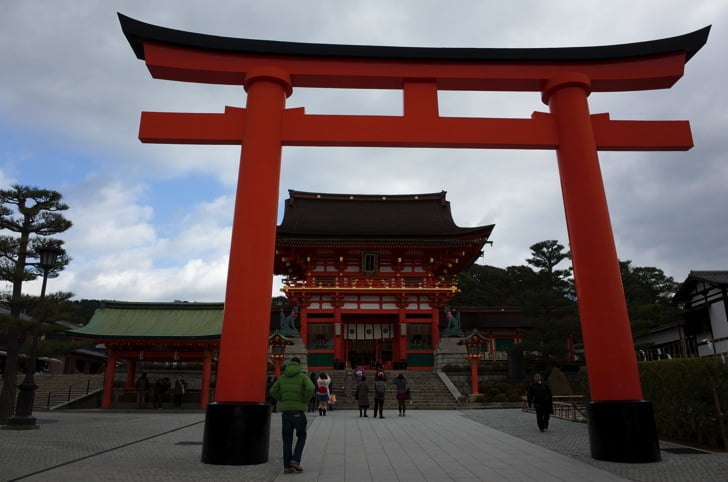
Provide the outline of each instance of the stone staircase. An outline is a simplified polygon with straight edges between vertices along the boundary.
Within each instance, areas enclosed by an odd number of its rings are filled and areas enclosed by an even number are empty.
[[[50,410],[62,404],[85,396],[88,394],[103,388],[104,375],[74,374],[51,374],[34,373],[34,382],[38,387],[35,392],[33,410],[37,411]],[[26,375],[18,375],[18,384],[21,384]]]
[[[403,373],[408,380],[412,398],[407,404],[407,410],[418,409],[454,409],[458,408],[456,401],[446,386],[436,373],[432,372],[402,371],[386,371],[387,377],[387,388],[384,405],[385,412],[389,410],[397,410],[398,404],[396,398],[396,387],[393,380],[399,373]],[[358,403],[353,398],[347,399],[344,392],[344,386],[345,370],[332,370],[326,372],[332,379],[330,389],[337,397],[337,402],[334,407],[335,410],[358,410]],[[367,371],[367,379],[370,389],[370,409],[373,408],[373,394],[374,370]]]

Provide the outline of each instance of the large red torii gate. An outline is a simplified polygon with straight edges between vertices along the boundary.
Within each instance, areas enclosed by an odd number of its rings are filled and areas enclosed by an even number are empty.
[[[207,406],[202,462],[220,464],[255,464],[267,461],[270,413],[265,401],[268,324],[256,320],[267,320],[272,279],[282,146],[361,146],[526,149],[555,149],[557,153],[592,400],[589,409],[589,431],[592,457],[614,461],[649,462],[661,459],[651,403],[643,400],[617,258],[597,154],[597,150],[688,150],[693,144],[688,121],[612,121],[607,114],[590,115],[587,98],[590,93],[670,88],[683,74],[684,64],[706,43],[710,27],[678,37],[638,43],[596,47],[526,49],[415,48],[310,44],[227,38],[174,30],[140,22],[119,14],[122,28],[137,57],[144,60],[153,78],[216,84],[243,85],[247,92],[246,108],[226,108],[223,114],[142,112],[140,138],[143,142],[242,145],[216,389],[216,402]],[[285,104],[294,87],[402,89],[405,108],[400,116],[308,115],[303,108],[286,109]],[[506,91],[540,91],[551,113],[536,113],[526,119],[440,117],[437,102],[437,90]]]

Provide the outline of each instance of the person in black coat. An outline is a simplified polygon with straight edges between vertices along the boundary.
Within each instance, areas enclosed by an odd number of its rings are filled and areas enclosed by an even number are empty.
[[[548,385],[542,381],[540,373],[534,374],[534,381],[529,385],[527,393],[528,407],[534,406],[537,417],[537,424],[541,432],[548,430],[550,414],[552,413],[552,393]]]

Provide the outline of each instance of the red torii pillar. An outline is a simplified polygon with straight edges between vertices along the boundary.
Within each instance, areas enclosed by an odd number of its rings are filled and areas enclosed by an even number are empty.
[[[589,421],[591,451],[594,458],[625,462],[649,462],[661,459],[651,404],[643,399],[597,154],[597,150],[682,150],[693,146],[687,121],[613,121],[606,115],[589,115],[588,93],[669,88],[683,75],[684,63],[706,43],[709,27],[681,37],[623,45],[561,49],[438,49],[305,44],[216,37],[153,26],[120,15],[122,28],[138,58],[144,59],[154,78],[245,86],[248,93],[246,109],[226,108],[224,114],[143,113],[139,137],[145,142],[243,145],[235,211],[218,372],[217,402],[208,405],[202,458],[205,463],[253,464],[267,461],[270,409],[264,402],[268,327],[269,303],[275,240],[276,208],[282,146],[332,146],[553,149],[557,151],[592,398]],[[365,88],[403,89],[404,116],[307,115],[303,109],[285,109],[285,98],[296,87]],[[541,92],[552,113],[535,113],[528,119],[448,118],[438,116],[437,90],[488,90]]]
[[[105,373],[101,408],[107,409],[111,407],[115,374],[115,370],[117,359],[116,353],[112,347],[107,350],[107,364],[105,369]]]

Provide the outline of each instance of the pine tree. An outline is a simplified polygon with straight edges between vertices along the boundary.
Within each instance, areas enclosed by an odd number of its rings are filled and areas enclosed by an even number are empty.
[[[67,205],[62,202],[62,195],[55,191],[20,185],[14,185],[9,189],[0,191],[0,230],[14,233],[0,235],[0,279],[9,283],[12,287],[12,292],[3,296],[3,303],[7,305],[10,313],[2,322],[7,334],[6,364],[3,376],[3,386],[0,395],[0,423],[5,423],[14,412],[15,406],[19,346],[24,333],[21,314],[30,308],[28,298],[22,295],[22,282],[36,279],[40,274],[33,262],[29,264],[28,259],[38,258],[37,248],[48,243],[53,243],[60,248],[62,241],[50,237],[70,228],[73,224],[59,213],[68,209]],[[64,254],[58,261],[53,271],[57,272],[65,267],[69,260]]]
[[[524,335],[524,348],[540,352],[547,358],[563,358],[567,353],[567,337],[572,334],[578,337],[579,327],[577,320],[575,296],[570,267],[566,269],[556,269],[557,265],[570,259],[570,253],[565,251],[565,247],[555,240],[546,240],[530,246],[532,256],[525,261],[536,269],[534,282],[525,287],[528,291],[525,297],[524,312],[532,317],[535,325]]]

